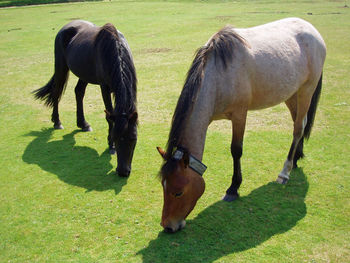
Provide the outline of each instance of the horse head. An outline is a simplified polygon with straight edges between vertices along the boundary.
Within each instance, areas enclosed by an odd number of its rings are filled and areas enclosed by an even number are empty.
[[[177,150],[169,158],[165,151],[158,147],[157,146],[158,151],[163,158],[165,162],[160,172],[162,180],[161,181],[163,188],[164,201],[161,224],[166,232],[172,233],[184,228],[186,223],[185,220],[196,204],[198,200],[202,195],[205,189],[205,183],[200,171],[191,167],[191,163],[194,157],[185,149]],[[203,164],[196,160],[202,165],[206,168]]]
[[[118,175],[122,177],[129,177],[131,170],[131,166],[133,155],[137,140],[137,124],[138,114],[136,111],[130,114],[123,113],[119,114],[112,114],[106,111],[106,119],[113,122],[113,127],[110,135],[114,143],[116,149],[118,165],[116,170]]]

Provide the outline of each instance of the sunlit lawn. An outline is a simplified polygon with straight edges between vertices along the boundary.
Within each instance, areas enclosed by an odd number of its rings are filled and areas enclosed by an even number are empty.
[[[0,9],[0,250],[0,262],[285,262],[350,262],[349,216],[350,94],[349,82],[350,70],[350,9],[344,7],[348,1],[264,1],[202,2],[198,1],[162,2],[105,1],[34,6]],[[283,105],[259,112],[251,112],[248,118],[242,162],[243,182],[240,190],[241,198],[232,204],[220,201],[230,183],[232,174],[232,159],[230,153],[231,128],[228,122],[220,121],[211,125],[207,138],[204,159],[208,169],[204,176],[206,183],[206,191],[189,217],[187,228],[173,235],[164,234],[159,224],[162,206],[162,189],[157,176],[161,161],[155,148],[166,144],[172,114],[195,50],[206,42],[208,38],[227,23],[243,28],[290,16],[302,17],[316,26],[325,39],[328,51],[324,73],[323,89],[312,135],[305,147],[306,158],[301,162],[287,186],[276,185],[274,181],[282,166],[291,142],[292,124],[287,108]],[[132,174],[128,180],[115,176],[116,158],[107,153],[107,129],[99,87],[88,85],[85,101],[86,117],[94,129],[92,133],[82,133],[76,128],[74,89],[77,79],[72,74],[59,109],[65,130],[53,130],[50,120],[51,111],[34,99],[30,92],[45,84],[53,74],[53,43],[57,31],[72,19],[85,19],[99,25],[110,22],[123,32],[132,49],[138,76],[139,139],[135,152]]]

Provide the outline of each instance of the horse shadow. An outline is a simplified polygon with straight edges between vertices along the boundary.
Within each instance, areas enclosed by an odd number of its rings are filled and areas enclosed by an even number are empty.
[[[55,129],[51,128],[38,131],[33,131],[25,135],[35,137],[26,148],[22,156],[23,161],[29,164],[36,164],[42,169],[48,172],[55,174],[59,179],[68,184],[84,188],[88,191],[97,191],[114,190],[117,195],[127,182],[127,178],[123,178],[116,176],[115,172],[110,170],[114,167],[110,164],[111,156],[108,152],[108,149],[99,155],[97,151],[91,148],[84,146],[75,146],[76,142],[74,136],[81,131],[77,130],[63,136],[62,140],[49,141]]]
[[[222,201],[218,201],[201,212],[193,220],[189,220],[185,229],[174,234],[160,232],[155,240],[150,241],[147,247],[136,253],[143,256],[143,262],[212,262],[219,259],[224,256],[253,248],[261,244],[275,235],[284,233],[293,228],[306,214],[307,210],[304,202],[308,189],[308,183],[305,175],[302,169],[298,168],[293,171],[293,175],[286,186],[283,186],[273,182],[264,185],[254,190],[248,195],[244,196],[233,202],[229,203]],[[278,244],[283,249],[284,244]]]

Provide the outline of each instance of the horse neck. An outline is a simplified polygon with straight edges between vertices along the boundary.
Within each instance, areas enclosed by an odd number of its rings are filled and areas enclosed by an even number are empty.
[[[116,42],[118,49],[123,50],[117,52],[117,58],[119,62],[119,65],[113,77],[118,79],[118,81],[113,81],[115,86],[115,82],[116,83],[120,84],[115,87],[116,92],[115,101],[116,108],[115,111],[117,111],[117,109],[121,110],[126,113],[130,113],[136,110],[136,76],[134,69],[131,52],[126,44],[124,47],[124,42]],[[125,42],[127,44],[126,39]]]
[[[127,95],[125,86],[123,82],[119,83],[121,84],[116,89],[114,98],[115,100],[115,110],[114,108],[115,113],[127,113],[126,109],[128,108],[127,105]]]
[[[115,110],[114,108],[115,113],[132,113],[135,109],[135,101],[136,97],[134,96],[133,91],[131,85],[133,84],[129,83],[126,83],[124,78],[123,77],[123,72],[124,68],[120,67],[120,71],[118,72],[119,76],[116,76],[119,78],[119,82],[114,80],[112,85],[116,85],[113,89],[115,93]],[[118,85],[115,84],[118,83]]]
[[[214,112],[215,104],[215,86],[210,78],[206,78],[204,77],[201,88],[199,92],[198,96],[193,106],[193,109],[191,113],[187,118],[185,127],[182,138],[180,141],[180,145],[188,149],[190,153],[198,159],[202,161],[207,130],[212,118]]]

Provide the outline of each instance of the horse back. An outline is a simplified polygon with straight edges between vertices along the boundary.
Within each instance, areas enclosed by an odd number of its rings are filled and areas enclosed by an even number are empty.
[[[304,83],[312,83],[318,80],[321,74],[325,57],[325,45],[321,36],[315,28],[309,23],[301,19],[295,18],[287,18],[263,25],[251,28],[243,29],[237,29],[237,31],[242,37],[246,39],[250,46],[246,54],[243,67],[245,73],[239,72],[246,75],[247,82],[242,84],[250,87],[251,93],[250,109],[259,109],[273,106],[285,101],[293,95]]]

